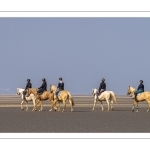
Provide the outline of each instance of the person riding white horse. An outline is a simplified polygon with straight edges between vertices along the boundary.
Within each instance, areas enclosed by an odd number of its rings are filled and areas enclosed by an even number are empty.
[[[104,77],[103,79],[102,77],[101,82],[99,88],[99,96],[102,92],[106,91],[106,85]]]
[[[26,91],[28,88],[32,88],[32,85],[30,79],[27,79],[27,83],[24,91],[23,92],[23,99],[25,100]]]

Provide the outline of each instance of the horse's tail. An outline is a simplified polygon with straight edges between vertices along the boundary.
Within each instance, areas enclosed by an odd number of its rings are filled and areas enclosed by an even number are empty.
[[[116,104],[119,103],[117,101],[116,94],[115,96],[114,92],[111,91],[111,93],[110,91],[111,95],[113,98]]]
[[[71,101],[73,107],[75,105],[72,97],[70,93],[71,92],[68,92],[69,98],[70,102]]]

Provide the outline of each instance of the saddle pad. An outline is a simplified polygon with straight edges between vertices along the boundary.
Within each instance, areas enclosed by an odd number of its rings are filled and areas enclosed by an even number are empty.
[[[58,96],[60,96],[61,92],[60,90],[58,93]]]

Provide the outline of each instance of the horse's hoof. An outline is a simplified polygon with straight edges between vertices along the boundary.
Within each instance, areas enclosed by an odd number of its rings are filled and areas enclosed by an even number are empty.
[[[22,111],[24,110],[23,108]]]
[[[149,112],[149,110],[145,111],[148,112]]]
[[[113,107],[112,110],[113,111],[114,111]]]
[[[48,110],[51,111],[52,111],[52,109]]]

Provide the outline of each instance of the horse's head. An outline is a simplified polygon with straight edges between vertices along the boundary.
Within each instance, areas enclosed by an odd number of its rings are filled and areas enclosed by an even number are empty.
[[[50,92],[55,92],[57,89],[57,87],[52,84],[50,86]]]
[[[127,90],[127,95],[129,95],[135,92],[136,90],[136,89],[130,86],[129,86]]]
[[[24,89],[20,88],[17,88],[17,94],[19,95],[23,93]]]
[[[130,95],[131,94],[130,85],[127,90],[127,95]]]
[[[95,87],[93,90],[92,88],[92,96],[93,96],[97,95],[98,91]]]

